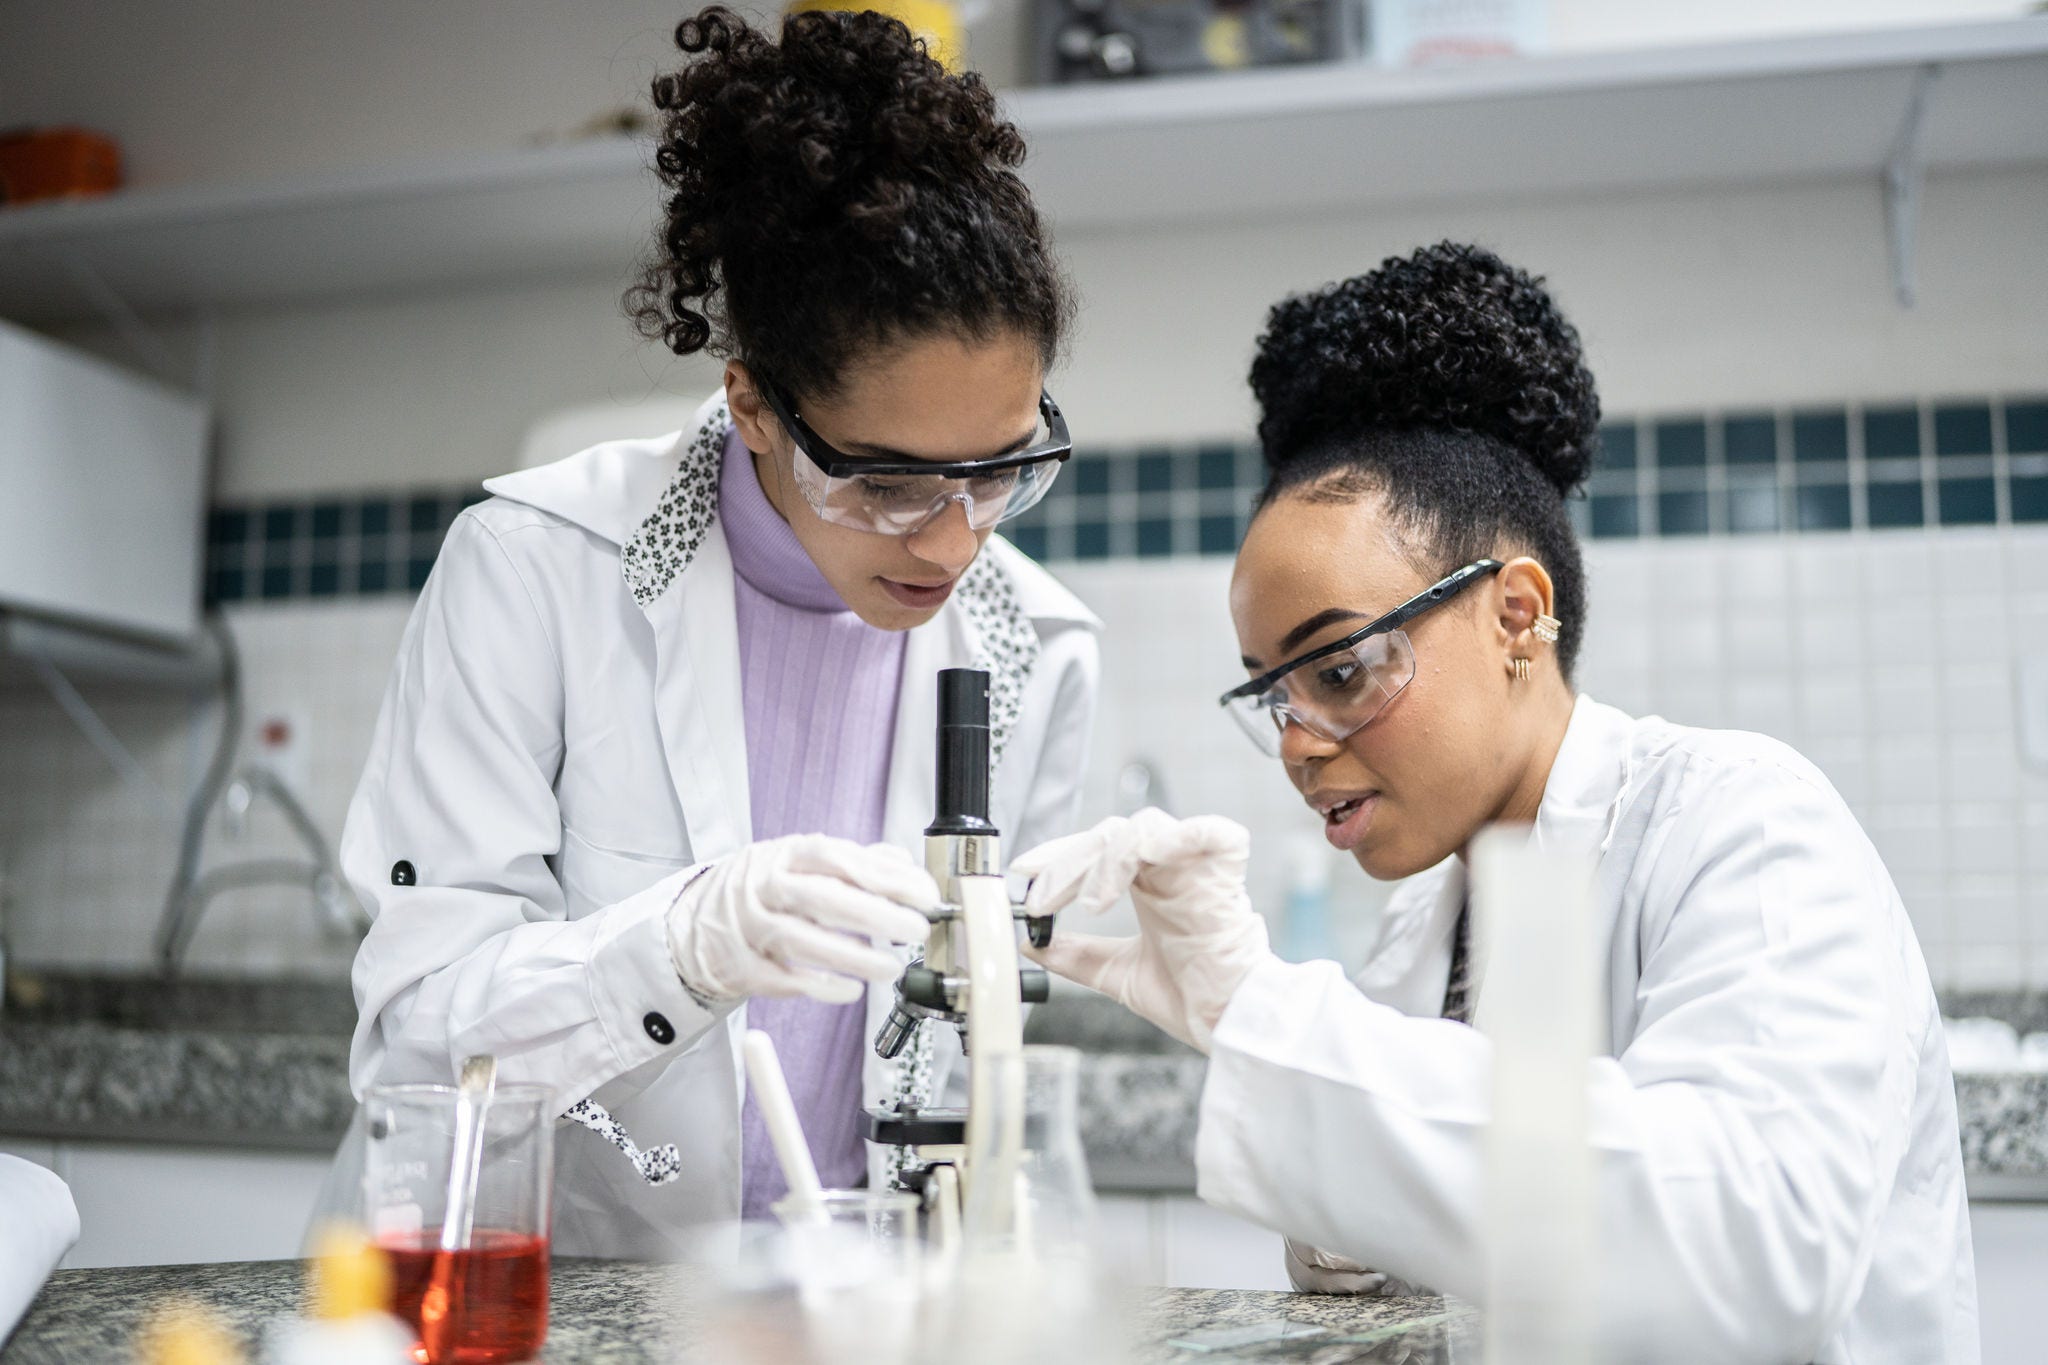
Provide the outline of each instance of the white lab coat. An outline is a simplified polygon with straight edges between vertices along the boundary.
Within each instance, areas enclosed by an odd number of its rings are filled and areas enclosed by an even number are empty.
[[[666,911],[690,869],[732,854],[752,838],[732,566],[721,531],[712,524],[680,572],[643,606],[621,563],[657,505],[715,506],[716,456],[727,422],[721,395],[700,411],[697,431],[598,446],[554,464],[489,481],[496,496],[458,517],[406,630],[342,842],[342,869],[374,920],[352,973],[361,1016],[351,1052],[351,1084],[451,1079],[462,1056],[495,1053],[502,1081],[546,1084],[559,1112],[588,1096],[607,1106],[642,1147],[678,1143],[684,1175],[664,1187],[649,1187],[616,1149],[571,1124],[558,1128],[554,1245],[561,1254],[662,1257],[689,1227],[738,1216],[744,1006],[707,1013],[681,987],[665,939]],[[976,567],[992,569],[1013,635],[1035,633],[1037,658],[1023,677],[1020,710],[994,775],[992,814],[1013,849],[1070,831],[1088,746],[1099,660],[1094,617],[1044,571],[998,538],[990,538]],[[922,828],[933,816],[936,674],[941,667],[989,665],[964,586],[907,641],[886,792],[884,838],[921,855]],[[865,1102],[888,1097],[898,1068],[866,1055]],[[867,992],[870,1036],[894,998],[886,985]],[[945,1070],[952,1030],[937,1032],[934,1070]],[[393,884],[401,860],[415,884]]]
[[[0,1347],[4,1344],[60,1260],[80,1236],[80,1218],[67,1185],[52,1172],[25,1159],[0,1152]]]
[[[1545,791],[1535,837],[1598,849],[1594,917],[1604,1042],[1588,1073],[1598,1176],[1596,1302],[1616,1360],[1970,1363],[1978,1359],[1975,1284],[1952,1080],[1935,998],[1907,915],[1878,855],[1828,781],[1790,749],[1757,735],[1691,730],[1580,699]],[[1216,1029],[1198,1136],[1199,1192],[1208,1201],[1369,1265],[1467,1297],[1481,1297],[1480,1197],[1491,1049],[1484,1033],[1439,1017],[1465,874],[1455,858],[1397,891],[1371,960],[1354,985],[1334,963],[1264,964],[1242,985]]]

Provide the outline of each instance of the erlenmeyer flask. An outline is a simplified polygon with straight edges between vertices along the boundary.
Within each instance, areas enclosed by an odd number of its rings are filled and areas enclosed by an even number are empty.
[[[1086,1259],[1093,1255],[1096,1236],[1096,1204],[1077,1125],[1079,1051],[1071,1047],[1032,1045],[1011,1056],[976,1057],[971,1064],[991,1070],[985,1096],[998,1115],[989,1130],[1012,1139],[995,1141],[988,1152],[976,1154],[977,1168],[970,1171],[962,1227],[964,1249],[968,1254],[1014,1252],[1050,1259]],[[1021,1104],[1021,1149],[1014,1142],[1020,1129],[1007,1111]]]
[[[1121,1358],[1121,1336],[1107,1315],[1096,1248],[1096,1205],[1078,1132],[1078,1051],[1068,1047],[1028,1046],[1017,1055],[973,1058],[972,1065],[988,1068],[981,1100],[994,1108],[987,1131],[997,1136],[971,1158],[959,1251],[937,1291],[922,1361],[938,1365],[969,1358],[981,1365],[1035,1365],[1050,1358],[1077,1365]],[[1021,1110],[1021,1125],[1010,1121]]]

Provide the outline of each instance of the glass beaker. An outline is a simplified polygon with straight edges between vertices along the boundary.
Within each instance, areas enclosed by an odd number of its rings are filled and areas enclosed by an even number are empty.
[[[815,1217],[787,1198],[773,1206],[785,1232],[811,1359],[825,1362],[862,1358],[872,1365],[892,1365],[910,1361],[922,1288],[922,1243],[919,1237],[920,1203],[916,1196],[898,1190],[839,1189],[823,1191],[823,1218]]]
[[[466,1250],[442,1253],[440,1243],[455,1140],[457,1089],[447,1085],[403,1084],[373,1087],[364,1095],[364,1213],[374,1239],[390,1258],[393,1271],[393,1312],[416,1333],[415,1359],[431,1361],[420,1334],[422,1301],[438,1278],[446,1285],[451,1308],[444,1338],[453,1346],[429,1365],[496,1365],[535,1358],[546,1336],[549,1288],[549,1248],[553,1127],[546,1087],[499,1083],[482,1115],[482,1153]]]

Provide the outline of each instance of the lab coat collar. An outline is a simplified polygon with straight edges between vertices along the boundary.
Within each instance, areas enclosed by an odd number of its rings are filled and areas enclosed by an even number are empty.
[[[652,437],[604,442],[552,463],[487,479],[483,486],[493,494],[559,517],[590,532],[610,544],[623,547],[632,539],[676,480],[686,452],[707,429],[716,423],[721,433],[728,423],[722,391],[700,406],[690,428]]]
[[[1628,778],[1633,720],[1626,713],[1581,694],[1576,700],[1563,741],[1552,764],[1536,818],[1533,838],[1540,847],[1578,847],[1604,853]]]
[[[1581,694],[1577,699],[1545,787],[1534,826],[1534,840],[1543,847],[1578,847],[1604,853],[1628,782],[1632,719],[1624,713]],[[1404,987],[1415,984],[1418,963],[1445,948],[1467,898],[1468,874],[1463,858],[1453,856],[1397,891],[1387,908],[1373,953],[1355,981],[1375,997],[1398,998],[1404,1009],[1433,1008],[1433,1001],[1405,1000]]]

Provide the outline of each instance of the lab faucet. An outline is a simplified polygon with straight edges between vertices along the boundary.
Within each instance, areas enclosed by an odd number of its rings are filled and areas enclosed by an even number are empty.
[[[224,710],[220,737],[206,775],[187,808],[178,864],[166,895],[155,938],[155,954],[163,975],[175,975],[208,904],[224,890],[261,885],[309,888],[316,920],[327,937],[361,936],[368,920],[343,886],[332,849],[298,795],[270,768],[251,765],[234,771],[233,760],[244,720],[238,657],[229,631],[216,623],[221,649]],[[208,820],[218,802],[230,837],[241,835],[254,804],[266,798],[275,804],[308,856],[304,859],[252,858],[200,872]]]

